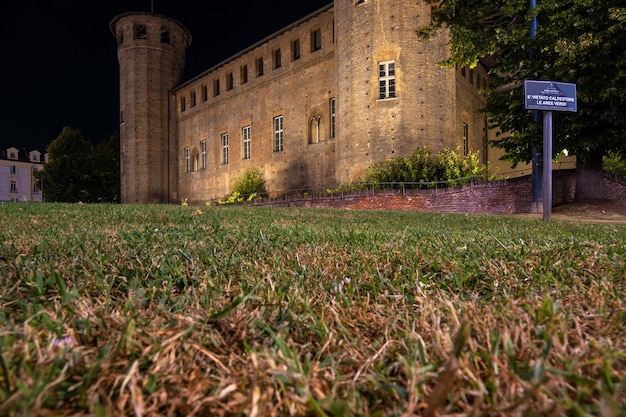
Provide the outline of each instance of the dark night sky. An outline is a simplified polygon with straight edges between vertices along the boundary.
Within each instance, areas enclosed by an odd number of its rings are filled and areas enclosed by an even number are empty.
[[[10,0],[3,3],[2,48],[2,69],[3,91],[2,130],[0,134],[0,150],[13,146],[20,149],[45,151],[46,146],[59,135],[65,125],[79,130],[85,138],[95,144],[117,133],[119,101],[118,84],[119,70],[116,53],[116,41],[109,28],[109,23],[116,15],[131,11],[151,11],[151,0],[103,0],[99,2],[82,0],[22,1]],[[154,0],[154,12],[176,19],[188,28],[192,35],[192,43],[186,54],[185,81],[304,16],[328,4],[332,0],[242,0],[238,1]]]

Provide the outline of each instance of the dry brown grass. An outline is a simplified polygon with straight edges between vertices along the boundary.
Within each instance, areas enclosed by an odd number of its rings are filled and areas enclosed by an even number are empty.
[[[0,271],[3,277],[0,295],[1,414],[44,416],[412,416],[624,415],[626,408],[626,309],[624,305],[626,230],[618,225],[583,227],[524,219],[407,213],[384,213],[261,209],[207,210],[199,216],[192,207],[137,208],[53,206],[46,210],[25,205],[22,211],[0,206],[13,226],[1,226]],[[34,222],[42,227],[42,236],[35,238],[24,231]],[[48,225],[50,218],[68,219]]]

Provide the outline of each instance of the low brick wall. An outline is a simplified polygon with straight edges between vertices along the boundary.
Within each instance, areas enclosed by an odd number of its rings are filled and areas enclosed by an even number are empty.
[[[480,214],[518,214],[530,212],[532,200],[532,178],[527,176],[517,178],[495,181],[472,183],[450,188],[422,190],[365,190],[330,194],[294,196],[285,196],[279,199],[264,200],[254,203],[258,205],[301,207],[334,208],[381,210],[412,210],[432,212],[450,212]],[[553,207],[574,201],[575,191],[575,170],[555,172],[553,178]],[[608,198],[626,202],[626,181],[605,176]]]

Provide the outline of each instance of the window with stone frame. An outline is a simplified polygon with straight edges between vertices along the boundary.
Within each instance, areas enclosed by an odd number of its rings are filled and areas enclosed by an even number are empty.
[[[379,99],[383,99],[396,98],[396,88],[395,61],[384,61],[378,63],[379,75]]]
[[[203,170],[207,168],[207,142],[208,141],[204,140],[200,142],[200,169],[204,169]]]
[[[280,152],[284,150],[283,145],[284,147],[283,140],[283,116],[282,115],[274,117],[273,121],[274,129],[274,146],[273,148],[274,152]]]
[[[229,162],[229,137],[228,133],[222,133],[221,136],[222,159],[222,164],[228,164]]]
[[[246,126],[242,128],[242,159],[246,160],[251,158],[251,128],[250,126]]]
[[[185,172],[187,173],[191,172],[191,150],[189,147],[185,147],[184,150],[185,168]]]

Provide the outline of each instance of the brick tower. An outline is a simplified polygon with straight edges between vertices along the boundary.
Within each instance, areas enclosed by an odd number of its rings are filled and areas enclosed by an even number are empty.
[[[175,103],[170,103],[169,91],[182,80],[186,48],[191,44],[191,34],[181,23],[164,16],[146,12],[132,12],[116,16],[111,22],[110,27],[117,40],[120,75],[120,153],[121,203],[167,203],[175,199],[177,175],[170,170],[170,160],[175,160],[175,127],[170,122],[176,119],[169,117]]]
[[[447,35],[443,32],[431,40],[420,40],[415,31],[430,22],[430,5],[422,1],[408,0],[335,0],[336,68],[336,92],[338,111],[336,175],[339,183],[350,181],[359,176],[374,162],[407,154],[422,146],[427,146],[435,153],[446,147],[455,149],[456,95],[454,70],[440,68],[436,63],[448,57]]]

